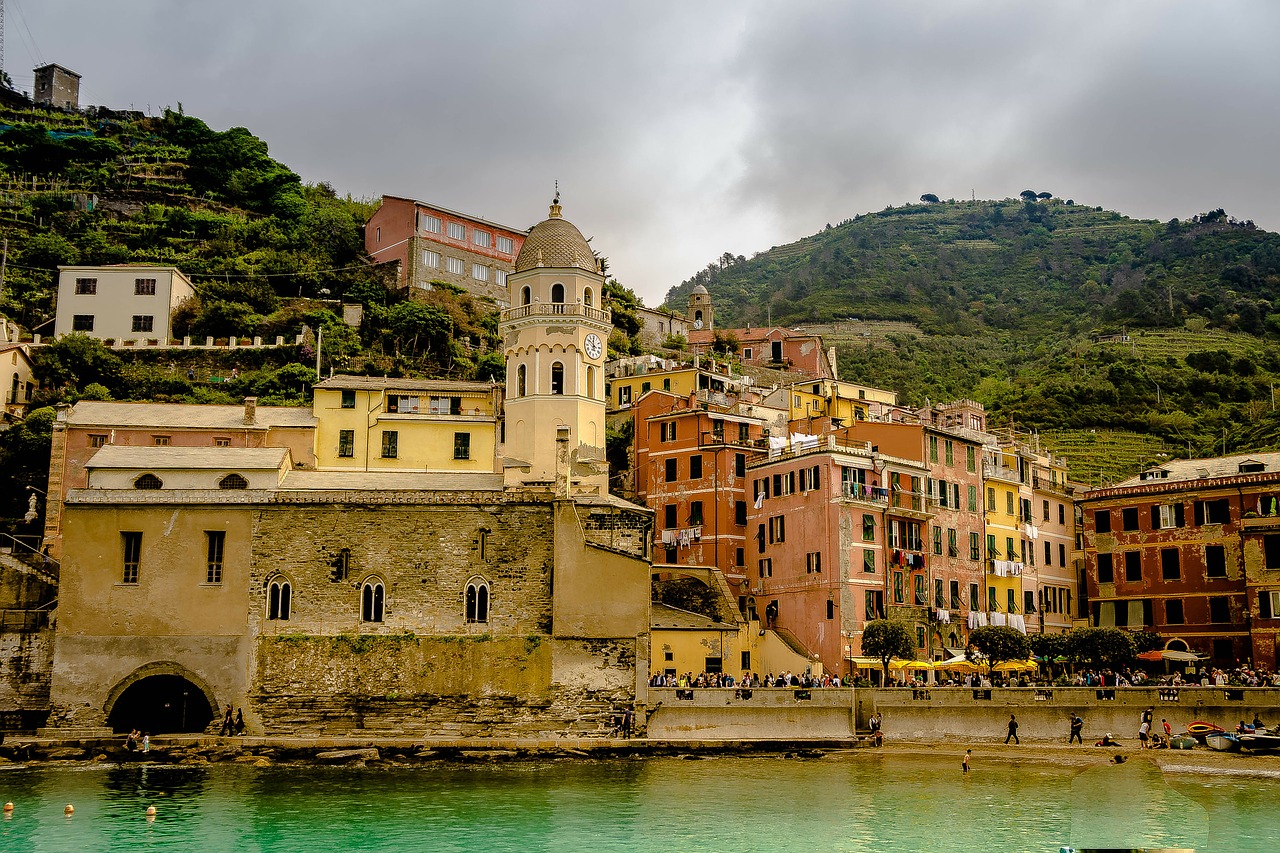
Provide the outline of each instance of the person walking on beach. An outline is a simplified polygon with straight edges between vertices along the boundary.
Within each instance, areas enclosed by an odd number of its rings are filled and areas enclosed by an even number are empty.
[[[1143,750],[1149,747],[1150,722],[1145,721],[1140,725],[1139,734],[1140,745]]]
[[[1082,732],[1084,721],[1078,714],[1073,714],[1070,719],[1070,731],[1069,744],[1076,741],[1083,745]]]
[[[1018,726],[1015,715],[1011,714],[1008,726],[1008,732],[1004,743],[1008,744],[1011,738],[1015,744],[1020,744],[1017,732]]]
[[[962,774],[969,774],[969,764],[971,756],[971,749],[967,749],[962,761]]]

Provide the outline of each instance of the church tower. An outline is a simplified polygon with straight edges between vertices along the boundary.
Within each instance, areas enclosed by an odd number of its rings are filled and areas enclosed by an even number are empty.
[[[562,217],[558,191],[547,218],[533,227],[524,242],[508,280],[510,307],[502,312],[498,330],[505,346],[506,374],[504,474],[507,486],[554,482],[559,490],[567,487],[563,477],[570,475],[574,488],[596,489],[602,495],[608,492],[608,469],[605,457],[605,404],[603,366],[612,325],[610,311],[601,307],[604,276],[593,252],[577,228]]]
[[[694,329],[710,331],[714,329],[713,318],[713,308],[710,294],[704,285],[698,283],[690,293],[687,315]]]

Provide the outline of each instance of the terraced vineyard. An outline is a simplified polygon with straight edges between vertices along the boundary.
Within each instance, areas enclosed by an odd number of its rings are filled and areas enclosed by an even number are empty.
[[[1056,454],[1067,458],[1071,480],[1093,486],[1109,485],[1132,476],[1150,465],[1157,464],[1171,457],[1186,456],[1186,450],[1169,444],[1159,437],[1121,430],[1079,430],[1063,429],[1040,432],[1041,442]]]

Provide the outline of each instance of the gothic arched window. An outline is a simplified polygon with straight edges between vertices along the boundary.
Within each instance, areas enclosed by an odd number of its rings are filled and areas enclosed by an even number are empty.
[[[361,621],[369,623],[382,623],[384,618],[384,607],[385,589],[383,583],[375,578],[365,582],[362,587],[361,612]]]
[[[469,582],[465,592],[465,618],[467,623],[487,623],[489,619],[489,587],[486,581],[477,579]]]
[[[287,621],[290,617],[291,607],[291,584],[286,578],[274,578],[268,586],[267,609],[267,619]]]

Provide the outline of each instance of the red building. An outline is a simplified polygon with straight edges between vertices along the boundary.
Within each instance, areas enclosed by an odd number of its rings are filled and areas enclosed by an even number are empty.
[[[1199,652],[1211,657],[1214,664],[1225,666],[1245,661],[1274,670],[1276,666],[1276,635],[1280,627],[1280,452],[1207,459],[1173,460],[1114,486],[1086,491],[1076,500],[1083,513],[1083,546],[1092,625],[1155,630],[1165,639],[1166,648]]]
[[[751,329],[690,330],[688,334],[688,347],[691,352],[702,353],[711,351],[717,337],[724,338],[731,336],[739,342],[739,354],[741,364],[789,371],[817,379],[833,377],[833,372],[820,335],[798,332],[782,327],[772,326]]]
[[[525,231],[408,198],[384,195],[382,204],[365,226],[365,249],[376,263],[399,263],[399,285],[413,292],[430,289],[430,282],[438,280],[458,285],[474,295],[490,299],[502,308],[508,307],[507,275],[511,272],[526,235]]]
[[[724,573],[734,594],[744,598],[747,517],[746,476],[748,461],[761,455],[764,444],[764,419],[738,413],[738,405],[719,406],[703,401],[707,394],[682,397],[654,389],[642,395],[634,404],[636,489],[639,501],[655,511],[655,555],[664,564],[715,567]]]

